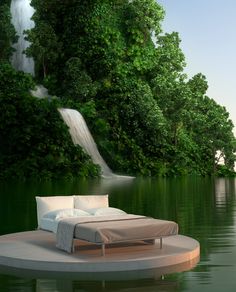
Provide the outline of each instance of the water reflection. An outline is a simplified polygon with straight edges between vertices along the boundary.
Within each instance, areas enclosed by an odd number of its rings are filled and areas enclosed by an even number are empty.
[[[131,177],[119,176],[116,177],[102,178],[98,180],[96,184],[93,183],[90,190],[90,194],[108,194],[116,189],[120,189],[120,188],[124,189],[124,188],[132,186],[134,183],[135,185],[135,178]]]
[[[163,291],[176,291],[176,288],[178,288],[178,284],[177,281],[171,280],[165,280],[159,279],[161,280],[147,280],[143,282],[136,281],[135,283],[131,282],[108,282],[110,283],[102,282],[73,282],[67,281],[69,282],[63,282],[59,280],[58,281],[38,280],[36,286],[36,291],[39,292],[47,291],[48,287],[50,287],[50,291],[60,292],[85,291],[122,291],[126,292],[127,291],[131,292],[132,291],[143,292],[144,290],[147,292],[157,291],[157,286],[162,287],[166,290]]]
[[[106,281],[105,287],[103,281],[77,280],[68,280],[74,291],[99,291],[103,289],[107,291],[140,291],[192,291],[227,291],[236,291],[236,282],[235,278],[236,270],[236,179],[190,177],[186,178],[161,178],[157,179],[149,178],[136,178],[129,182],[113,183],[100,180],[85,180],[38,182],[5,182],[0,185],[0,234],[34,229],[36,225],[36,216],[35,195],[89,194],[109,193],[110,205],[125,210],[130,213],[136,213],[179,222],[180,233],[194,238],[200,242],[201,248],[201,259],[199,264],[190,271],[182,272],[174,272],[165,276],[164,279],[158,278],[146,278],[139,280]],[[6,276],[0,270],[0,291],[16,291],[12,288],[16,283],[22,286],[18,291],[35,291],[44,285],[44,291],[56,291],[59,282],[57,278],[46,279],[36,274],[33,279],[26,276]]]
[[[230,199],[230,196],[233,200],[235,198],[236,188],[235,184],[235,180],[231,179],[230,179],[219,178],[215,180],[215,192],[216,204],[219,205],[222,203],[223,204],[225,204],[228,199]]]

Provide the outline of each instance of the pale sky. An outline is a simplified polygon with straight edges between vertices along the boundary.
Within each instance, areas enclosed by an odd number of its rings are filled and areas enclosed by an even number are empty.
[[[170,32],[175,31],[179,32],[180,39],[182,40],[181,47],[185,56],[187,65],[185,70],[189,78],[200,72],[206,76],[209,88],[208,87],[207,95],[221,105],[226,107],[235,126],[236,126],[236,0],[156,0],[165,9],[166,15],[163,24],[163,32]],[[234,127],[234,132],[236,135],[236,130]]]

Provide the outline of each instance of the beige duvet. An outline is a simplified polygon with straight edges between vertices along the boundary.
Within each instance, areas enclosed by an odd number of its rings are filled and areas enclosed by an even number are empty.
[[[72,252],[73,242],[74,238],[83,240],[98,244],[104,244],[120,242],[160,238],[167,236],[178,234],[178,224],[172,221],[161,220],[137,215],[128,214],[126,215],[100,216],[94,216],[64,219],[59,222],[57,232],[57,247],[68,252]]]

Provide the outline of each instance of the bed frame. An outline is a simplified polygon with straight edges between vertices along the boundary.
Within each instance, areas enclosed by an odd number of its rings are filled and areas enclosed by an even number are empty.
[[[97,243],[89,241],[86,241],[87,242],[97,245],[101,246],[101,256],[105,256],[106,253],[105,252],[106,245],[111,244],[113,245],[116,244],[130,242],[135,242],[142,241],[148,244],[153,245],[155,244],[155,240],[158,239],[160,240],[160,249],[162,249],[163,245],[163,237],[158,237],[160,238],[147,238],[137,239],[133,239],[122,241],[118,241],[110,243]],[[75,238],[73,241],[72,253],[74,253],[76,249],[75,240],[80,240],[80,239]],[[85,241],[85,240],[83,240],[81,241]]]

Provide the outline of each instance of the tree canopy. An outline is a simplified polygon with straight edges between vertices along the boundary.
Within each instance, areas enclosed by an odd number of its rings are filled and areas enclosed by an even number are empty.
[[[13,49],[11,46],[17,39],[13,25],[11,23],[10,2],[9,0],[2,0],[0,6],[0,60],[9,60],[10,57],[13,51]]]
[[[36,65],[36,80],[46,86],[52,95],[60,96],[60,105],[73,107],[82,112],[106,161],[114,171],[123,173],[149,175],[171,175],[194,174],[208,175],[215,173],[220,169],[216,155],[219,151],[224,158],[226,170],[233,171],[235,140],[233,133],[233,124],[226,109],[206,95],[207,85],[206,77],[200,73],[189,79],[184,72],[186,64],[184,54],[180,47],[180,38],[177,32],[163,34],[161,24],[165,14],[163,8],[154,0],[43,0],[32,0],[31,4],[36,11],[33,17],[36,26],[25,34],[31,44],[26,53],[34,58]],[[0,32],[0,40],[4,41],[6,49],[0,51],[0,60],[8,58],[11,51],[9,44],[14,41],[15,36],[9,21],[9,12]],[[7,11],[5,2],[0,8]]]

